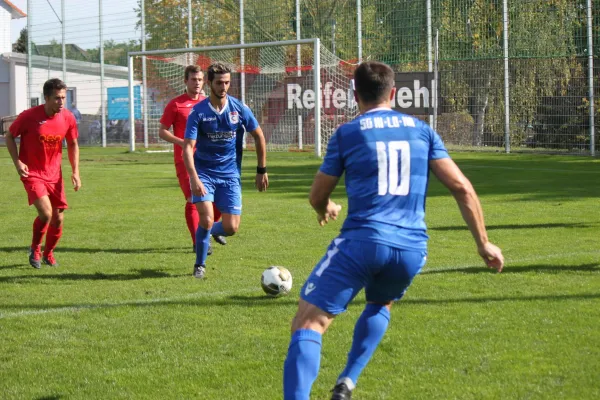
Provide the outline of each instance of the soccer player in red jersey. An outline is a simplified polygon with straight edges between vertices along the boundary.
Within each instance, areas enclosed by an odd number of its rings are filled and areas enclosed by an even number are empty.
[[[160,120],[159,138],[174,144],[174,159],[176,172],[180,187],[186,200],[185,213],[186,222],[195,248],[195,239],[199,221],[199,216],[196,207],[191,201],[192,193],[188,174],[183,161],[183,153],[184,135],[188,116],[193,106],[206,98],[202,93],[204,74],[200,67],[196,65],[188,65],[184,72],[184,80],[186,87],[185,93],[172,99],[167,105]],[[214,221],[218,221],[221,217],[221,213],[213,203]],[[226,239],[222,236],[212,236],[218,244],[226,245]],[[173,133],[168,130],[172,125]]]
[[[10,134],[6,136],[6,146],[27,193],[29,204],[36,207],[38,215],[33,224],[33,236],[29,256],[29,264],[38,270],[42,263],[54,267],[58,266],[53,252],[62,234],[64,210],[68,208],[65,194],[61,168],[62,154],[62,141],[66,138],[68,155],[72,170],[71,181],[75,191],[80,190],[78,133],[76,120],[70,111],[65,108],[67,86],[60,79],[49,79],[43,86],[45,104],[31,108],[21,113],[9,128]],[[44,235],[46,235],[45,247],[42,255],[41,246]],[[20,136],[20,145],[18,149],[15,140]]]

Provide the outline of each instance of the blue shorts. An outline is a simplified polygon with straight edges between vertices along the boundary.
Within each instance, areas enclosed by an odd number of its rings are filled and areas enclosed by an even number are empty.
[[[192,194],[192,203],[202,202],[207,201],[214,202],[218,209],[224,214],[241,215],[242,207],[242,200],[240,180],[239,178],[220,178],[210,177],[204,174],[198,174],[199,177],[207,192],[206,196],[196,196]]]
[[[342,238],[338,237],[332,241],[325,255],[314,268],[301,290],[301,298],[328,313],[336,315],[346,310],[348,305],[364,287],[367,302],[384,303],[401,299],[415,276],[420,272],[426,261],[426,251],[408,251],[373,242],[360,241]]]

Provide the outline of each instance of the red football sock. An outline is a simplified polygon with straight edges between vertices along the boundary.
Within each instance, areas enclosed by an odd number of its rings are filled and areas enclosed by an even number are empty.
[[[44,256],[46,256],[54,250],[58,242],[62,235],[62,225],[58,228],[52,225],[50,225],[47,232],[45,245],[44,250]]]
[[[192,238],[194,246],[196,242],[196,232],[198,227],[199,221],[199,215],[196,208],[194,204],[186,202],[185,211],[185,216],[186,222]]]
[[[215,203],[212,203],[213,206],[214,222],[218,222],[219,221],[221,217],[221,213],[216,206]]]
[[[31,247],[34,248],[41,245],[43,237],[47,230],[49,225],[48,222],[44,222],[37,216],[33,224],[33,234]]]

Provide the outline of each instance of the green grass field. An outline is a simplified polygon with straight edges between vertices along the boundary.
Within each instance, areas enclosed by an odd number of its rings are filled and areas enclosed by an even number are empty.
[[[301,285],[341,226],[341,220],[320,229],[306,196],[320,160],[306,153],[269,153],[270,189],[264,194],[253,190],[255,158],[249,151],[244,162],[244,211],[240,232],[210,257],[205,281],[197,281],[191,276],[194,257],[184,219],[184,200],[176,181],[171,154],[128,154],[122,149],[85,149],[81,152],[82,191],[75,193],[69,189],[64,235],[55,254],[62,266],[34,271],[26,261],[35,211],[27,206],[26,195],[5,149],[0,150],[0,399],[281,399],[282,365],[287,351],[290,321],[295,311]],[[355,399],[600,399],[600,160],[562,156],[455,153],[454,157],[480,193],[491,240],[504,249],[506,269],[500,275],[484,268],[453,199],[439,183],[431,181],[427,206],[430,238],[429,262],[401,302],[393,308],[389,331],[358,383]],[[361,294],[346,313],[338,317],[324,338],[320,375],[313,388],[313,399],[326,399],[345,362],[354,324],[365,304]],[[294,275],[294,288],[288,298],[265,298],[260,287],[261,271],[271,265],[285,265]],[[333,199],[347,205],[342,186],[334,193]]]

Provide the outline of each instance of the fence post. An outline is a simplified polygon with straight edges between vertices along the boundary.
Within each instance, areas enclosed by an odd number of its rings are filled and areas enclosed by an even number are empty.
[[[300,4],[300,0],[295,0],[296,26],[296,39],[299,40],[301,39],[301,21]],[[303,118],[300,112],[297,116],[298,132],[298,146],[299,150],[303,150]],[[301,76],[301,45],[297,44],[296,47],[297,69],[296,75],[299,77]]]
[[[357,10],[357,29],[358,51],[358,63],[362,62],[362,49],[362,11],[361,0],[357,0],[356,2]]]
[[[101,78],[100,87],[101,97],[100,95],[101,103],[101,120],[102,142],[102,147],[107,147],[106,116],[106,102],[104,82],[104,52],[103,29],[103,13],[102,0],[99,0],[99,24],[100,66],[100,76]]]
[[[62,57],[62,71],[63,83],[67,81],[66,75],[67,71],[66,62],[66,29],[65,25],[66,21],[65,14],[65,0],[61,0],[61,33],[62,43],[61,47]],[[67,104],[67,108],[71,108],[71,104]]]
[[[433,72],[432,51],[432,23],[431,19],[432,17],[431,0],[426,1],[427,37],[427,51],[428,71],[429,73]],[[429,117],[429,124],[433,129],[434,123],[434,116],[430,114]],[[433,88],[431,92],[434,92]]]
[[[32,76],[33,72],[32,65],[32,20],[33,13],[32,0],[27,0],[27,64],[27,103],[26,110],[32,106],[31,102],[32,98]]]
[[[589,114],[590,136],[590,152],[591,156],[595,156],[595,120],[594,89],[594,74],[593,51],[592,6],[592,0],[587,0],[587,24],[588,58],[588,74],[589,96]]]
[[[143,90],[142,94],[143,98],[143,132],[144,148],[148,148],[148,103],[147,80],[147,63],[146,56],[142,56],[142,82]],[[141,0],[141,47],[142,51],[146,51],[145,32],[145,1]],[[132,134],[135,141],[135,114]]]
[[[503,30],[504,64],[504,86],[505,108],[505,152],[510,154],[510,98],[509,75],[509,47],[508,37],[509,33],[508,26],[508,0],[503,0]]]

